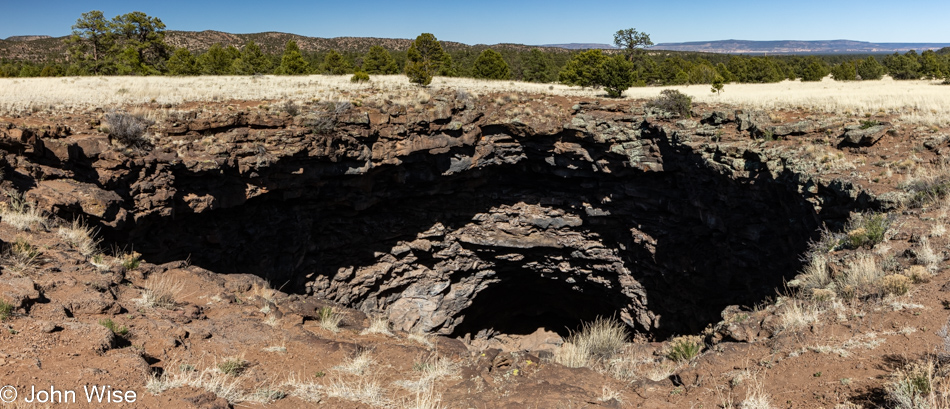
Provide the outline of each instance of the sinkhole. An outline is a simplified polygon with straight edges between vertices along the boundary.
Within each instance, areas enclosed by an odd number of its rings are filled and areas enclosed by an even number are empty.
[[[396,329],[462,336],[488,330],[511,334],[530,334],[540,327],[564,335],[599,316],[619,318],[635,331],[658,337],[697,332],[718,319],[724,307],[735,304],[751,306],[769,297],[802,266],[799,258],[824,222],[845,216],[859,204],[846,197],[835,196],[819,185],[816,193],[803,193],[801,177],[789,171],[773,172],[754,155],[746,158],[744,172],[726,172],[710,156],[673,142],[661,129],[641,129],[643,151],[652,152],[654,166],[630,166],[632,156],[573,133],[516,140],[495,137],[491,155],[481,145],[410,154],[395,165],[380,166],[351,175],[359,163],[290,160],[279,161],[248,176],[236,174],[176,175],[181,182],[179,200],[193,190],[206,194],[241,194],[249,183],[280,179],[280,187],[234,206],[193,213],[182,211],[171,217],[148,215],[126,230],[109,232],[114,242],[129,242],[150,261],[159,262],[190,258],[194,264],[219,273],[258,274],[285,291],[317,295],[369,313],[386,315]],[[824,195],[820,210],[805,195]],[[567,141],[583,148],[584,154],[562,148]]]

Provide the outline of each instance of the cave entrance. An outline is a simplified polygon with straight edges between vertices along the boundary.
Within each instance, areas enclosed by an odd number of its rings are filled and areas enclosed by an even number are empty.
[[[464,318],[449,336],[462,338],[467,334],[474,336],[482,330],[488,330],[509,335],[529,335],[542,328],[565,337],[585,323],[600,317],[618,316],[622,306],[611,303],[616,297],[609,293],[609,289],[597,286],[582,286],[576,283],[570,283],[561,278],[544,277],[531,270],[507,271],[500,280],[474,296],[469,306],[455,316]]]

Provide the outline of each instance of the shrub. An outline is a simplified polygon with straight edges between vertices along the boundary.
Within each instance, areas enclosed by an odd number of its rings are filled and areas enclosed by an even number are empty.
[[[885,294],[902,295],[907,293],[910,288],[911,279],[903,275],[897,274],[891,274],[883,277],[880,282],[881,289]]]
[[[327,103],[322,109],[314,112],[304,124],[310,127],[315,134],[327,134],[335,129],[341,115],[350,109],[352,106],[351,102],[342,101]]]
[[[350,80],[352,83],[356,83],[369,82],[370,80],[369,74],[365,72],[360,71],[356,71],[352,77],[351,76]]]
[[[128,335],[129,331],[128,327],[124,326],[119,327],[118,325],[114,323],[112,319],[107,319],[99,320],[99,324],[103,326],[108,329],[116,335],[119,336],[123,336]]]
[[[140,254],[134,251],[119,257],[121,261],[121,265],[128,271],[134,270],[138,268],[140,264]]]
[[[884,240],[890,221],[886,214],[880,213],[873,213],[871,214],[858,214],[852,217],[848,224],[847,243],[850,248],[854,249],[862,247],[871,248]]]
[[[609,97],[616,98],[621,97],[623,92],[635,84],[634,65],[623,56],[618,55],[606,59],[601,66],[599,72],[598,81],[604,88],[607,92]]]
[[[503,58],[501,54],[491,49],[486,49],[480,53],[474,63],[472,74],[474,78],[485,79],[504,80],[510,78],[511,74],[510,68]]]
[[[927,175],[915,177],[902,184],[902,189],[909,194],[906,204],[910,207],[917,208],[924,207],[938,200],[947,196],[950,191],[950,172],[943,171]]]
[[[227,375],[234,376],[238,376],[246,369],[249,364],[246,360],[239,358],[229,358],[224,361],[218,364],[217,367],[220,372]]]
[[[688,96],[676,90],[670,89],[661,90],[661,95],[645,104],[647,108],[652,108],[668,112],[681,117],[691,117],[691,109],[692,99]]]
[[[0,300],[0,321],[4,321],[8,319],[12,316],[14,308],[12,304],[7,302],[3,300]]]
[[[704,345],[702,338],[698,336],[681,336],[671,339],[666,354],[668,358],[674,361],[688,361],[699,355]]]
[[[151,143],[145,136],[146,129],[155,123],[141,115],[137,115],[121,112],[111,111],[104,116],[104,120],[107,125],[107,131],[111,138],[116,141],[125,146],[133,148],[147,149],[151,147]]]

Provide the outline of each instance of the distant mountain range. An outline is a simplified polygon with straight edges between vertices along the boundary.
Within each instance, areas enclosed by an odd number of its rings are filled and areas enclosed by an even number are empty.
[[[616,49],[617,47],[608,44],[594,43],[567,43],[563,44],[545,44],[540,47],[550,47],[568,49],[572,50],[585,49]]]
[[[720,40],[722,41],[711,41],[656,44],[651,50],[661,50],[740,54],[835,54],[858,53],[862,54],[904,52],[911,50],[923,51],[929,49],[937,50],[946,47],[950,47],[950,43],[875,43],[845,40],[809,41],[796,41],[792,40],[776,41]]]

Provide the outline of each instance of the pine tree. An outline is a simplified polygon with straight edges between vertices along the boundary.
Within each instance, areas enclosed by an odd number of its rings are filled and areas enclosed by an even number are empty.
[[[172,54],[166,64],[169,74],[174,75],[198,75],[201,71],[201,67],[198,63],[197,59],[193,56],[191,52],[185,48],[177,48]]]
[[[137,11],[115,17],[110,25],[117,41],[116,45],[118,49],[115,53],[118,57],[119,72],[123,74],[156,74],[165,70],[165,63],[169,57],[170,47],[164,42],[166,25],[158,18],[152,17]]]
[[[621,97],[623,92],[635,84],[635,77],[633,72],[634,64],[621,55],[616,55],[603,61],[598,71],[597,78],[597,83],[603,86],[607,92],[609,97],[617,98]]]
[[[115,39],[112,32],[111,23],[105,19],[103,13],[97,9],[83,14],[72,27],[74,33],[65,41],[69,46],[71,62],[94,74],[106,74],[111,63],[110,53],[115,43]]]
[[[379,75],[396,74],[399,70],[395,60],[389,52],[384,48],[378,45],[375,45],[370,48],[368,53],[363,62],[363,71],[371,75]]]
[[[559,74],[559,81],[565,84],[586,87],[592,87],[599,86],[598,79],[598,72],[601,66],[607,57],[599,50],[594,49],[585,51],[574,55],[566,64]]]
[[[852,81],[856,79],[856,71],[854,62],[850,61],[846,61],[839,64],[835,66],[831,69],[831,73],[835,81]]]
[[[433,75],[439,71],[443,57],[444,52],[441,45],[433,34],[427,33],[423,33],[416,38],[407,52],[407,58],[406,73],[411,83],[418,84],[422,86],[426,86],[431,83]]]
[[[343,75],[352,72],[352,68],[340,53],[335,50],[330,50],[324,57],[323,67],[322,71],[326,74],[337,75]]]
[[[865,60],[859,61],[856,65],[856,73],[860,78],[862,80],[880,80],[883,76],[885,72],[885,67],[878,62],[873,56],[869,56]]]
[[[214,43],[206,52],[200,55],[197,59],[202,74],[209,75],[227,75],[231,74],[233,59],[229,53],[224,49],[220,43]]]
[[[280,65],[277,70],[276,73],[280,75],[299,75],[306,74],[308,70],[308,65],[301,54],[297,44],[294,40],[290,40],[286,43],[284,52],[282,56]]]
[[[233,61],[233,72],[238,75],[246,75],[263,74],[271,71],[271,60],[262,52],[260,48],[253,40],[249,40],[241,51],[239,57]]]
[[[551,67],[550,57],[540,50],[538,49],[532,49],[524,62],[522,74],[522,80],[530,82],[548,82],[552,79],[550,73]]]
[[[511,75],[510,68],[499,53],[491,49],[486,49],[480,53],[473,66],[473,78],[501,80],[509,79]]]

